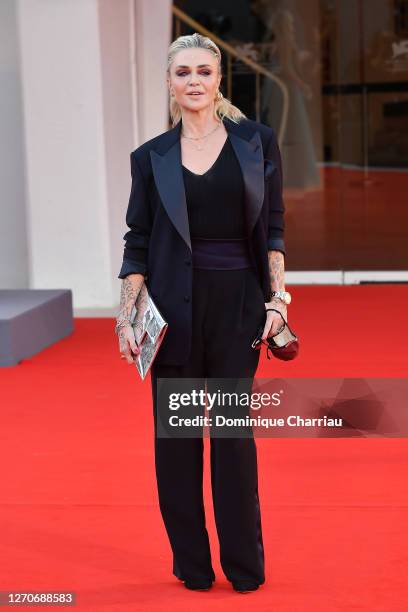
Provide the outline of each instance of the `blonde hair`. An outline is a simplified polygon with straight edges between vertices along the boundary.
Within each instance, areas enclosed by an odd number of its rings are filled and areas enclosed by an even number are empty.
[[[221,53],[219,47],[209,38],[196,32],[191,35],[180,36],[172,42],[169,48],[168,53],[167,73],[170,77],[170,68],[176,54],[181,50],[191,48],[203,48],[213,53],[217,60],[219,72],[221,72]],[[246,117],[240,109],[232,104],[230,100],[224,97],[219,90],[214,103],[214,114],[217,119],[221,120],[226,117],[237,123],[242,119]],[[173,126],[177,124],[181,118],[181,110],[180,106],[174,97],[170,97],[170,114]]]

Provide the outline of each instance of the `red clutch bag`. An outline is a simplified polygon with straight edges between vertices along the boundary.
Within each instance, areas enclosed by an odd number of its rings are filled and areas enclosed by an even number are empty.
[[[268,337],[266,341],[262,339],[264,325],[259,328],[257,335],[251,346],[255,349],[259,349],[263,343],[267,346],[267,358],[270,359],[269,350],[277,358],[283,360],[292,360],[298,355],[299,349],[299,339],[291,329],[280,311],[276,309],[268,309],[264,312],[273,311],[278,312],[281,316],[283,320],[283,325],[274,336]]]

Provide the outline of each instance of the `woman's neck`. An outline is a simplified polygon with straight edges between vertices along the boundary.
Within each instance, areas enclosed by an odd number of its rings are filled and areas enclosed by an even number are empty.
[[[190,137],[196,137],[198,138],[207,135],[208,133],[219,125],[220,121],[214,117],[213,109],[209,110],[203,108],[203,111],[182,111],[182,129],[184,134]]]

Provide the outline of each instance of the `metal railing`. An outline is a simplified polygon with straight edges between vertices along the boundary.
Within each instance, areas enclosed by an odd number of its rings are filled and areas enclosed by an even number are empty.
[[[286,85],[281,79],[258,63],[247,57],[192,18],[179,8],[173,5],[172,12],[175,19],[175,31],[176,37],[181,36],[181,22],[189,26],[199,33],[210,38],[223,50],[226,55],[227,64],[226,77],[226,97],[232,101],[232,58],[237,59],[250,68],[255,72],[255,104],[256,120],[260,121],[260,77],[261,75],[275,82],[281,90],[283,100],[282,109],[282,115],[277,135],[279,146],[282,146],[283,138],[286,128],[289,106],[289,93]]]

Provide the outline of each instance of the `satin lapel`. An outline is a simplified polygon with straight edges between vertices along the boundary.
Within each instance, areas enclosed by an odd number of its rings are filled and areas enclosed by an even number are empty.
[[[168,133],[173,143],[164,155],[162,155],[151,149],[150,154],[154,178],[160,197],[168,215],[173,224],[191,251],[191,243],[186,199],[182,168],[180,140],[180,122],[172,131]]]
[[[238,134],[237,128],[230,128],[229,131],[230,140],[240,164],[245,186],[246,195],[245,202],[246,203],[247,227],[248,236],[251,237],[252,231],[255,225],[263,205],[264,197],[264,164],[263,149],[260,134],[257,130],[253,135],[249,141]]]

